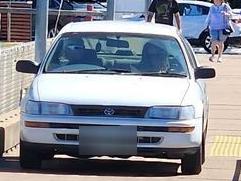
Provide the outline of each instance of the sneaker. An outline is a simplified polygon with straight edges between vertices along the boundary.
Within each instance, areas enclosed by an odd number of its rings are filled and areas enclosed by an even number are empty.
[[[218,58],[217,62],[220,63],[222,62],[222,58]]]
[[[214,62],[214,57],[212,56],[208,58],[210,59],[209,60],[210,62]]]

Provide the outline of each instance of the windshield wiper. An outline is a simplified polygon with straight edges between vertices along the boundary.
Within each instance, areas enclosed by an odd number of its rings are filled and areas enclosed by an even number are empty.
[[[140,75],[147,76],[158,76],[173,77],[188,77],[186,76],[188,75],[179,73],[165,72],[144,72],[139,74],[142,74]]]
[[[101,73],[99,72],[106,73],[131,73],[131,71],[129,70],[124,69],[120,69],[114,68],[116,69],[102,68],[98,68],[96,69],[86,69],[82,70],[66,71],[62,71],[65,73]]]
[[[106,69],[107,71],[111,71],[121,73],[131,73],[131,70],[124,69],[116,68],[112,68],[110,69]]]

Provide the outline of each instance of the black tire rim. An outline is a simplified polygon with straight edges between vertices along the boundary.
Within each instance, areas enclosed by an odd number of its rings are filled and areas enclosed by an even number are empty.
[[[211,51],[211,37],[209,36],[208,35],[205,39],[204,43],[205,47]]]

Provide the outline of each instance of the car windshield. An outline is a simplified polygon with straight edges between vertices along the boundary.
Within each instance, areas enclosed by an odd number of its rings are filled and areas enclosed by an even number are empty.
[[[187,76],[187,65],[181,48],[178,42],[175,38],[166,36],[158,36],[138,34],[123,34],[89,33],[85,34],[81,33],[68,33],[63,35],[56,43],[49,54],[44,69],[44,73],[69,73],[112,74],[146,75],[153,76],[178,76],[183,77]]]

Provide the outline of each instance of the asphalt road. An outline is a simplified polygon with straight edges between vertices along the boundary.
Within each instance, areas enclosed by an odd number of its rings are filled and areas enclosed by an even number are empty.
[[[241,173],[241,80],[241,55],[224,55],[223,59],[223,63],[214,63],[208,62],[208,57],[205,53],[197,55],[202,65],[212,66],[216,68],[217,77],[207,81],[210,104],[210,108],[208,134],[206,146],[207,146],[207,157],[202,172],[198,175],[189,176],[180,174],[180,160],[149,159],[145,159],[138,157],[133,157],[127,160],[116,158],[112,159],[105,157],[88,160],[81,160],[64,156],[57,156],[54,160],[43,162],[43,170],[22,170],[19,165],[18,157],[19,149],[15,149],[11,152],[7,153],[0,161],[0,181],[13,181],[11,180],[24,181],[30,180],[39,181],[52,181],[56,180],[73,181],[87,181],[104,180],[108,181],[123,180],[168,180],[207,181],[236,181],[241,180],[240,171]]]

